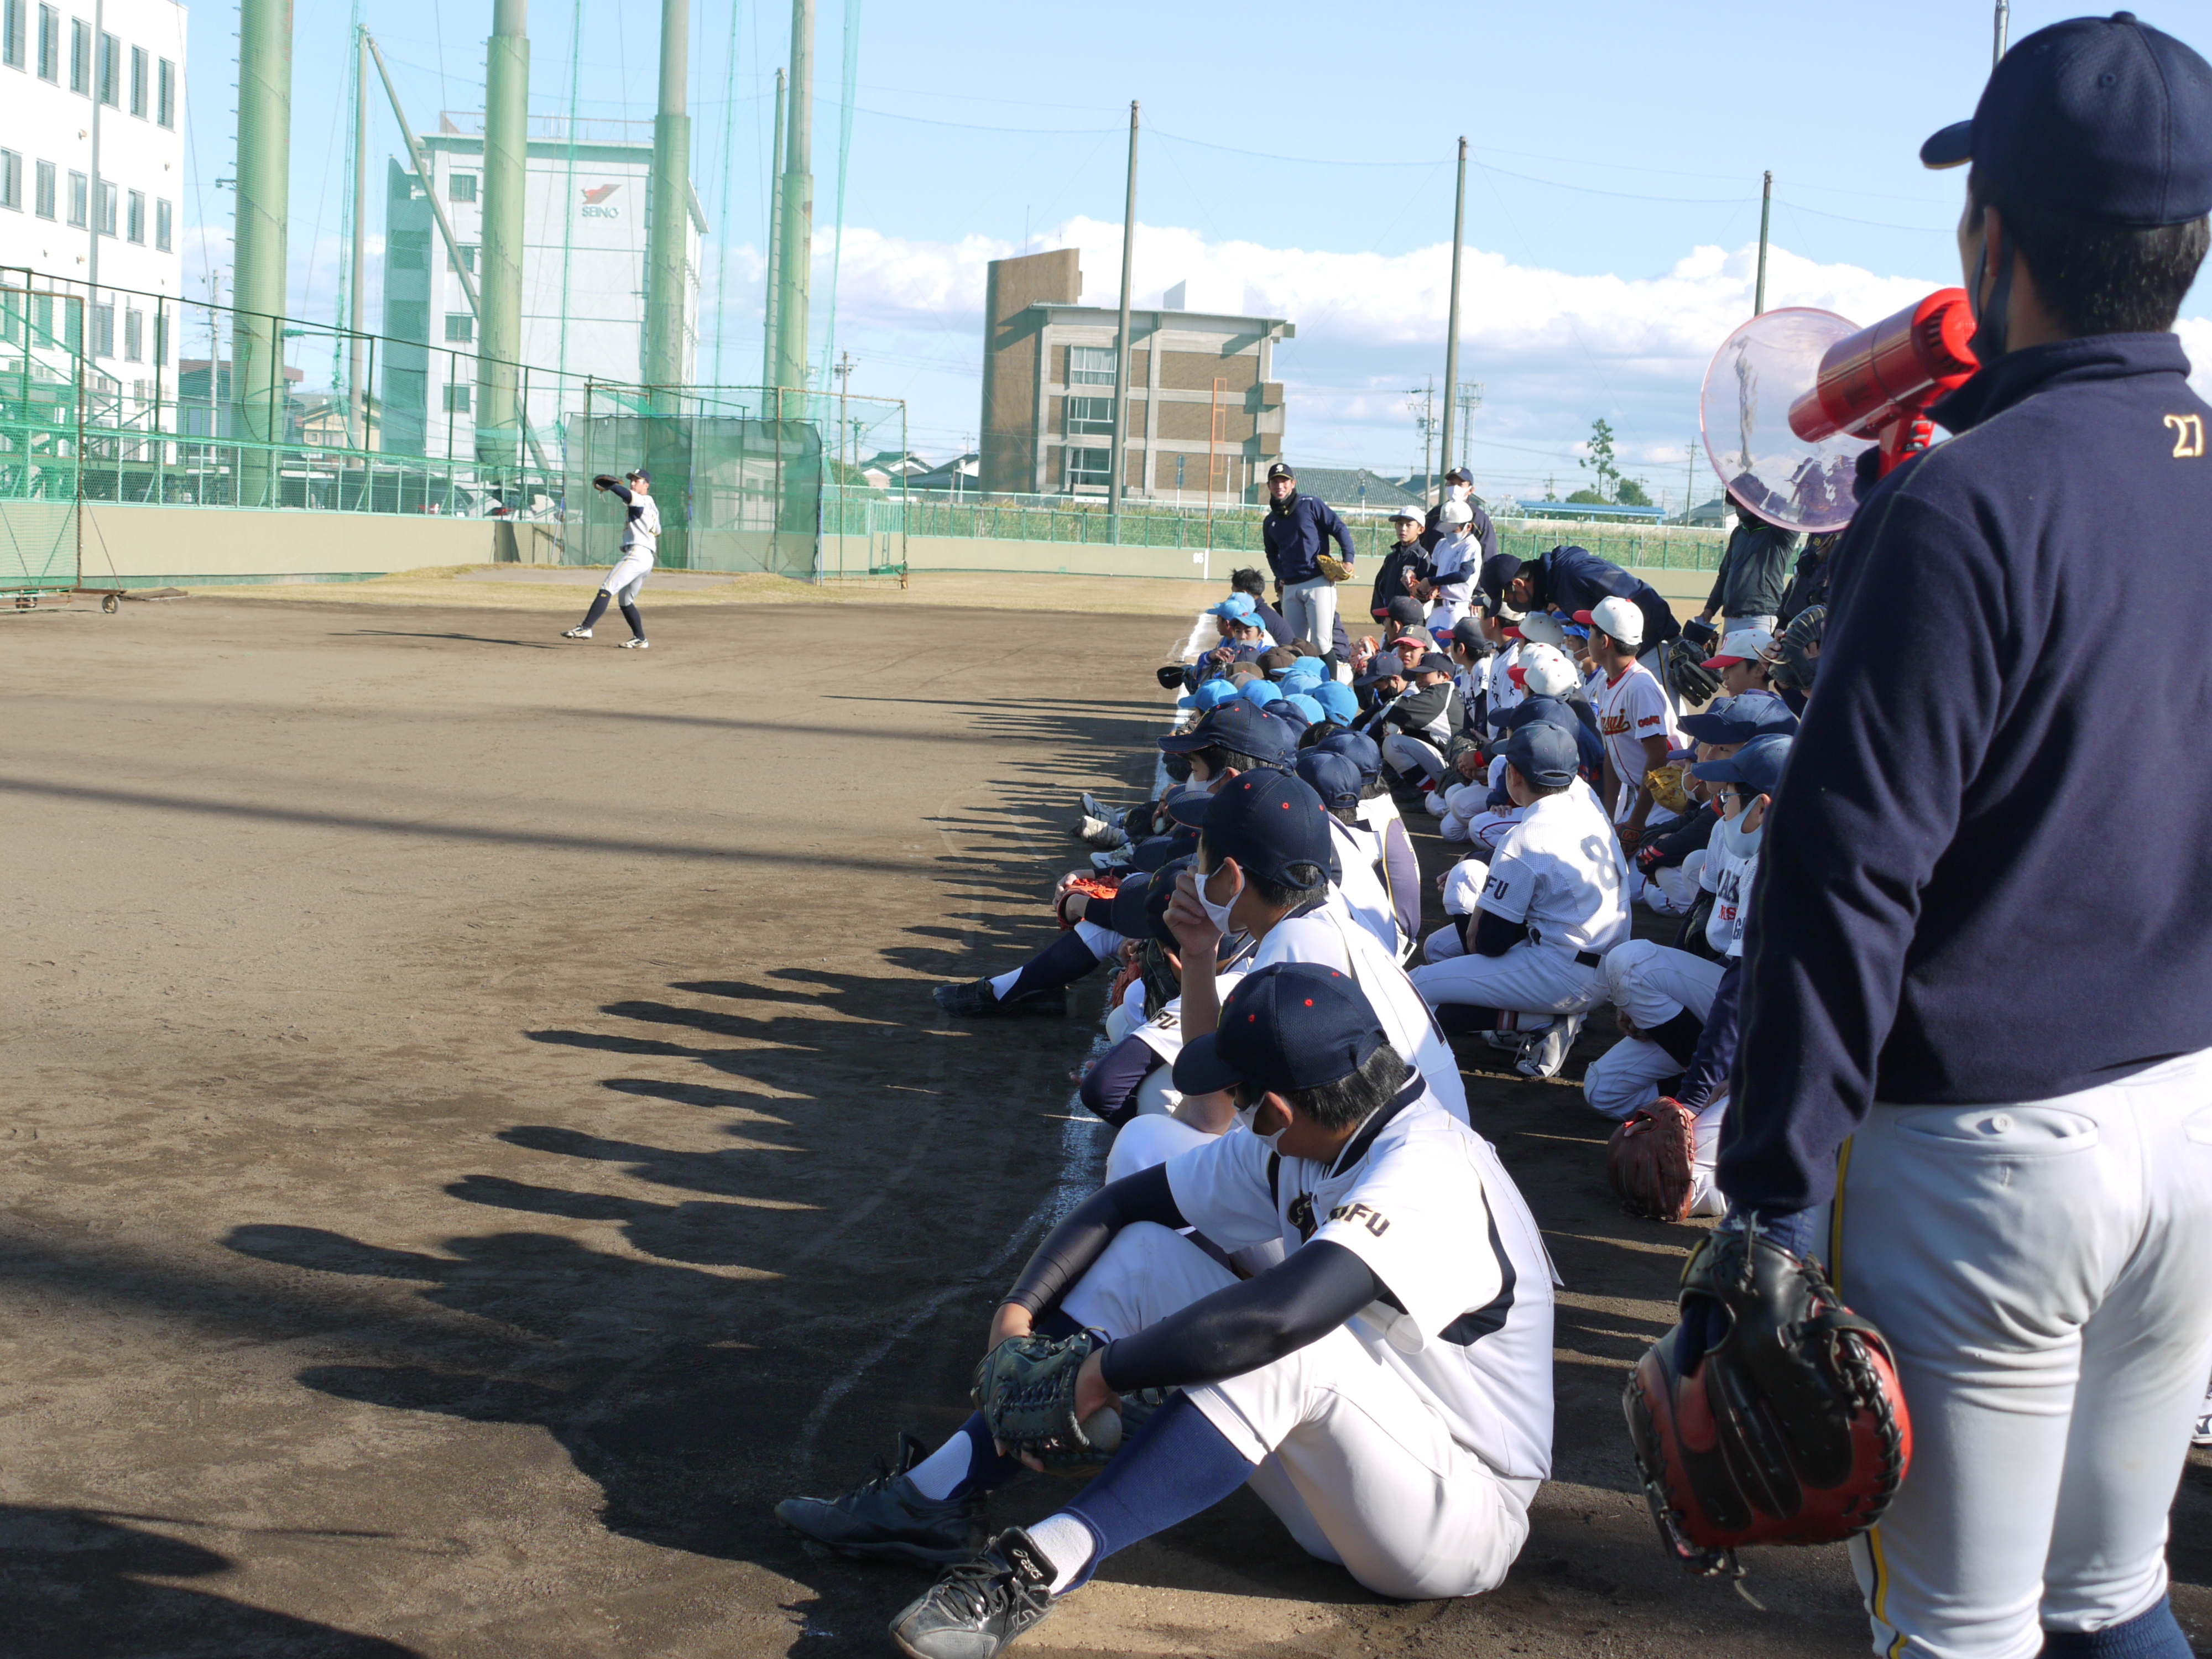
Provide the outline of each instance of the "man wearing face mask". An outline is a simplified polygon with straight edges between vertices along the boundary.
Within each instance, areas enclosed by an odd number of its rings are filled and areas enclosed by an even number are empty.
[[[1372,1002],[1401,1056],[1421,1071],[1447,1109],[1464,1120],[1467,1108],[1463,1085],[1451,1051],[1395,957],[1376,940],[1331,888],[1332,836],[1322,798],[1304,781],[1285,773],[1265,771],[1242,775],[1223,786],[1208,804],[1200,830],[1196,866],[1181,878],[1167,915],[1186,960],[1204,960],[1224,937],[1247,933],[1255,940],[1252,966],[1291,961],[1316,963],[1349,975]],[[1182,1025],[1186,1039],[1216,1029],[1220,1012],[1212,987],[1200,979],[1184,991]],[[1180,1115],[1204,1127],[1226,1126],[1231,1108],[1225,1098],[1195,1103],[1187,1097]]]
[[[1312,964],[1256,969],[1232,991],[1221,1030],[1188,1041],[1175,1062],[1177,1088],[1233,1099],[1246,1127],[1108,1186],[1083,1203],[1040,1244],[994,1314],[988,1345],[1031,1336],[1085,1342],[1073,1408],[1084,1422],[1118,1406],[1126,1423],[1139,1391],[1161,1402],[1096,1478],[1042,1520],[1002,1532],[981,1553],[963,1547],[988,1491],[1021,1474],[1024,1464],[996,1449],[991,1420],[979,1412],[929,1457],[902,1440],[902,1471],[836,1498],[792,1498],[776,1507],[785,1525],[845,1552],[956,1564],[892,1622],[897,1646],[924,1659],[993,1659],[1121,1549],[1207,1510],[1249,1484],[1304,1549],[1381,1595],[1407,1599],[1474,1595],[1499,1585],[1528,1534],[1528,1507],[1550,1468],[1554,1277],[1532,1215],[1489,1145],[1447,1110],[1400,1056],[1357,983]],[[1275,1243],[1282,1262],[1243,1281],[1178,1231],[1188,1226],[1231,1248]]]
[[[2192,392],[2173,320],[2212,238],[2212,64],[2128,13],[2055,24],[2016,42],[1994,69],[1973,115],[1922,147],[1929,167],[1970,165],[1958,242],[1981,368],[1929,413],[1952,436],[1873,484],[1838,550],[1818,683],[1761,842],[1743,958],[1743,1023],[1717,1176],[1734,1207],[1723,1224],[1825,1259],[1849,1305],[1885,1333],[1912,1418],[1913,1467],[1874,1533],[1850,1545],[1879,1653],[2173,1656],[2191,1651],[2167,1599],[2166,1528],[2212,1344],[2212,887],[2199,878],[2212,824],[2201,713],[2212,704],[2212,654],[2103,649],[2136,629],[2143,594],[2178,618],[2212,611],[2212,409]],[[1686,1366],[1708,1322],[1696,1307],[1671,1352]]]

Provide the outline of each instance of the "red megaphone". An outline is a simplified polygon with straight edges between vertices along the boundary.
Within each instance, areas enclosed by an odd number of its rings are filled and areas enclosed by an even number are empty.
[[[1979,366],[1969,345],[1975,326],[1963,288],[1943,289],[1884,319],[1837,342],[1824,352],[1814,387],[1792,401],[1788,423],[1797,437],[1814,444],[1840,433],[1881,441],[1885,472],[1905,454],[1925,447],[1933,429],[1923,413],[1932,404],[1969,378]]]

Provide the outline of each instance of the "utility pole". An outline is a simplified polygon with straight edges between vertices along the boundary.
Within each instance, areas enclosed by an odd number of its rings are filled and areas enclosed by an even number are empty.
[[[1457,176],[1451,256],[1451,270],[1445,374],[1445,395],[1440,456],[1446,468],[1452,465],[1454,421],[1456,403],[1462,262],[1468,141],[1462,136],[1458,142]]]
[[[1769,170],[1764,176],[1755,295],[1754,315],[1763,314],[1765,307],[1772,174]]]
[[[1992,70],[2007,51],[2009,7],[2008,0],[1997,0],[1995,8]]]
[[[1462,470],[1471,471],[1469,451],[1473,412],[1482,405],[1484,386],[1482,383],[1467,383],[1461,386],[1455,402],[1460,419],[1458,428],[1460,448],[1460,465]]]
[[[364,386],[367,191],[368,109],[368,66],[365,31],[356,25],[355,43],[356,94],[355,169],[352,180],[353,215],[349,325],[349,426],[355,445],[363,452],[369,448],[368,429],[368,389]]]
[[[1422,436],[1422,459],[1419,477],[1419,490],[1425,504],[1428,504],[1428,495],[1433,473],[1431,459],[1431,441],[1435,429],[1434,411],[1434,379],[1431,376],[1425,387],[1410,388],[1408,408],[1414,412],[1416,425]]]
[[[1694,504],[1695,480],[1695,471],[1698,452],[1698,440],[1693,437],[1689,442],[1686,464],[1686,492],[1684,500],[1683,521],[1686,526],[1689,524],[1690,513]]]
[[[1113,441],[1109,469],[1109,542],[1119,544],[1127,458],[1133,262],[1138,162],[1139,103],[1131,101],[1118,331],[1116,340]]]
[[[773,386],[805,390],[813,182],[811,173],[811,125],[815,0],[793,0],[793,30],[787,109],[787,132],[780,207],[781,226],[776,306],[777,361]]]
[[[777,307],[781,285],[782,177],[785,155],[787,106],[787,82],[785,71],[779,68],[775,76],[773,179],[764,305],[764,336],[762,385],[772,387],[775,385],[778,351]]]
[[[483,316],[478,344],[475,454],[479,464],[512,465],[519,456],[520,423],[516,405],[521,354],[521,312],[529,63],[526,0],[494,0],[494,31],[487,48],[483,226],[479,258]]]
[[[847,416],[847,402],[849,392],[849,377],[855,366],[848,351],[841,351],[839,361],[832,370],[840,380],[840,398],[839,424],[842,431],[850,426]],[[839,480],[841,485],[846,481]]]
[[[288,213],[293,70],[293,9],[289,0],[242,0],[240,15],[239,100],[233,292],[234,307],[231,396],[240,406],[246,436],[264,444],[279,443],[285,436],[281,333],[286,303]],[[278,473],[273,448],[240,452],[235,503],[243,506],[272,506]],[[100,204],[94,201],[93,217],[97,236]]]

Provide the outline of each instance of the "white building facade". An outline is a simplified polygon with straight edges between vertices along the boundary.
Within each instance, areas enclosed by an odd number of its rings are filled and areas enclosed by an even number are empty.
[[[173,384],[177,350],[173,316],[156,318],[157,301],[181,299],[186,7],[174,0],[0,0],[0,284],[46,289],[70,292],[84,299],[82,351],[124,398],[150,402],[156,378]]]

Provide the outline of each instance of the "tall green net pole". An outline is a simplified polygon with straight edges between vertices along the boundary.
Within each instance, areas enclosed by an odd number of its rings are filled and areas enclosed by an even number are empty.
[[[726,327],[726,291],[727,256],[731,231],[731,188],[738,52],[738,29],[741,9],[737,0],[732,0],[730,14],[730,30],[724,80],[725,114],[720,156],[721,185],[715,230],[717,236],[716,305],[713,381],[718,386],[725,384],[723,352]]]
[[[238,315],[234,320],[231,396],[239,404],[240,435],[247,443],[239,450],[236,501],[247,506],[277,505],[279,471],[273,447],[285,436],[285,395],[282,362],[282,320],[286,309],[286,252],[292,70],[293,8],[290,0],[241,0],[240,15],[239,113],[235,194],[234,296]]]
[[[843,19],[841,110],[832,268],[825,341],[817,383],[826,388],[836,362],[836,311],[848,174],[856,90],[861,0],[846,0]]]
[[[477,407],[474,425],[475,458],[480,464],[502,468],[515,465],[520,447],[517,365],[521,356],[521,319],[529,66],[526,0],[494,0],[494,32],[487,45],[483,217],[479,255],[482,325],[477,366]]]

